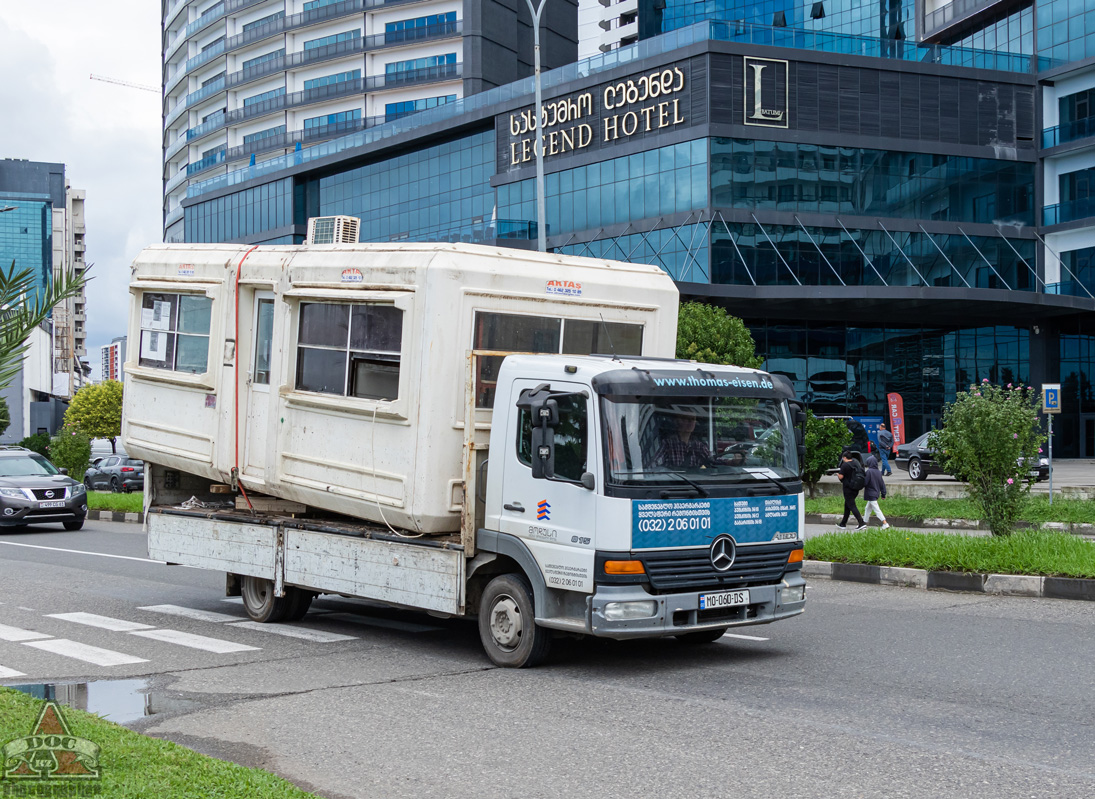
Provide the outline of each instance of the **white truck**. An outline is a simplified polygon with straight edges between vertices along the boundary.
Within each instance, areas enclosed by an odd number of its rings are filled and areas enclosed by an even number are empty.
[[[318,593],[356,597],[445,616],[476,616],[485,652],[498,665],[518,667],[539,663],[558,633],[624,638],[672,635],[693,643],[715,640],[731,626],[767,623],[803,612],[806,592],[801,572],[804,512],[799,466],[802,413],[786,380],[753,370],[674,360],[678,293],[670,278],[656,267],[458,244],[287,245],[157,245],[134,260],[123,431],[126,452],[146,462],[146,521],[150,558],[226,572],[228,589],[257,621],[300,620]]]

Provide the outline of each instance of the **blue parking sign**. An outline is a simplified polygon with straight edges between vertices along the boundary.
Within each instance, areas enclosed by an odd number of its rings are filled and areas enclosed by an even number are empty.
[[[1042,391],[1042,398],[1043,412],[1049,414],[1060,413],[1060,384],[1043,384]]]

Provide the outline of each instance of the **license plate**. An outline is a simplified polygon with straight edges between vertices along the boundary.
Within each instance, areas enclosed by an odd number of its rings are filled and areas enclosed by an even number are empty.
[[[710,594],[701,594],[699,597],[699,610],[705,610],[744,605],[749,604],[750,597],[748,589]]]
[[[39,505],[40,508],[62,508],[66,505],[64,501],[41,501]]]

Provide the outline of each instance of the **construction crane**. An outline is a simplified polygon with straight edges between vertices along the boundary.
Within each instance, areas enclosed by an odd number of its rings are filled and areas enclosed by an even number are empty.
[[[108,77],[91,74],[90,79],[151,92],[159,94],[161,89],[143,84],[121,80]]]

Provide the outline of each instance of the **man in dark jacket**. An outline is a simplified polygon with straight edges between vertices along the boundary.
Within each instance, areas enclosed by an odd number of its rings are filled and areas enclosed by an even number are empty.
[[[877,435],[878,448],[881,459],[881,471],[884,476],[888,476],[892,474],[889,463],[889,456],[893,449],[894,439],[892,434],[887,428],[885,423],[880,423]]]
[[[842,520],[837,527],[841,529],[846,529],[849,515],[853,513],[858,523],[857,530],[866,529],[866,525],[856,505],[856,499],[863,485],[856,486],[857,478],[861,482],[864,478],[862,465],[850,453],[846,452],[842,456],[842,462],[837,477],[841,481],[844,499],[844,512]]]
[[[876,514],[882,523],[882,530],[890,527],[879,505],[878,500],[886,497],[887,493],[883,476],[879,470],[878,461],[873,455],[867,458],[867,466],[865,472],[865,480],[864,497],[866,501],[865,524],[869,522],[872,512]]]

